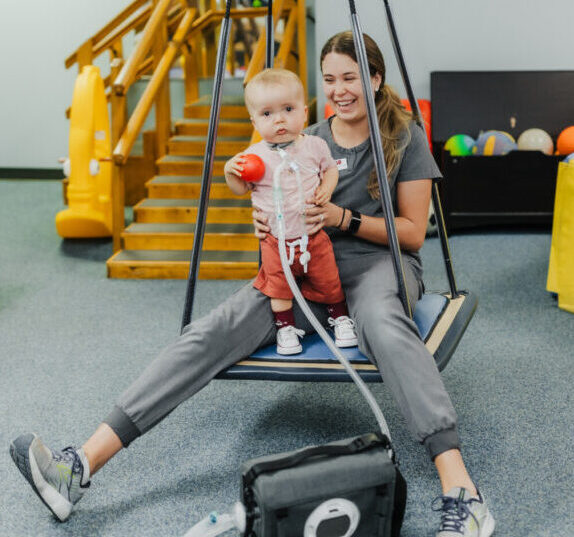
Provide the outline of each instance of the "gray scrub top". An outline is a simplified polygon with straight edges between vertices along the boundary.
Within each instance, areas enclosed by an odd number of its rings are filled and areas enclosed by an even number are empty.
[[[384,217],[381,199],[372,199],[367,190],[368,179],[374,167],[370,138],[353,148],[345,148],[337,145],[333,138],[330,125],[334,116],[307,128],[305,132],[321,137],[326,141],[339,168],[339,180],[331,201],[336,205],[356,210],[367,216]],[[409,132],[404,132],[403,143],[399,143],[399,147],[404,146],[399,157],[399,163],[389,182],[393,207],[396,207],[396,186],[397,182],[441,178],[442,176],[429,150],[425,133],[413,120],[409,127]],[[325,228],[332,240],[337,262],[355,258],[359,256],[390,253],[387,246],[373,243],[348,234],[334,228]],[[422,266],[417,252],[404,252],[418,277],[422,278]]]

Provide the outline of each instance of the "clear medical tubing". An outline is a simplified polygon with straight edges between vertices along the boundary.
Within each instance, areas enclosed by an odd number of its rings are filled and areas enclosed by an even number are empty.
[[[309,307],[299,289],[291,271],[287,257],[285,242],[285,225],[283,211],[283,198],[280,181],[281,174],[289,165],[297,174],[296,163],[290,163],[284,158],[274,173],[273,190],[277,223],[279,251],[282,267],[289,285],[297,302],[313,327],[331,351],[347,371],[363,395],[375,416],[380,429],[391,441],[390,430],[382,412],[372,394],[364,382],[340,351],[324,328]]]

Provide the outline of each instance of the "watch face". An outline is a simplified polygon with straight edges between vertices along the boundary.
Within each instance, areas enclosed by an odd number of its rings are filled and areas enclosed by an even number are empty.
[[[347,231],[347,232],[351,234],[355,234],[358,230],[360,226],[361,222],[361,213],[355,210],[351,210],[351,217]]]
[[[348,233],[355,234],[358,230],[360,226],[361,222],[361,214],[353,210],[352,214],[348,229]]]

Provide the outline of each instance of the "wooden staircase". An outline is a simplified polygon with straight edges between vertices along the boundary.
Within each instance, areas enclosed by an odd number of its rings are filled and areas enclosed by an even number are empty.
[[[235,91],[223,91],[203,246],[198,278],[251,278],[258,270],[258,241],[254,238],[249,197],[235,197],[227,187],[223,177],[223,165],[230,157],[248,146],[253,132],[239,89],[265,66],[266,61],[268,8],[249,6],[234,2],[230,9],[226,0],[182,2],[178,0],[133,0],[117,16],[85,41],[66,60],[67,69],[77,64],[79,73],[85,67],[108,56],[109,74],[103,81],[110,110],[111,157],[94,151],[91,159],[112,163],[109,198],[111,203],[113,255],[107,262],[108,277],[129,278],[187,278],[193,245],[211,104],[212,88],[201,87],[212,82],[220,58],[217,37],[225,25],[232,30],[225,68],[225,74],[242,73],[241,80],[224,76],[223,86],[230,82]],[[273,65],[295,71],[301,79],[307,96],[307,8],[305,0],[278,0],[272,4],[272,22],[276,47]],[[184,92],[183,119],[174,122],[171,113],[172,96],[181,96]],[[126,227],[125,208],[143,196],[145,191],[148,196],[133,207],[133,221]],[[143,135],[142,153],[131,152]],[[183,84],[171,85],[174,70]],[[145,127],[147,118],[155,118],[153,129]],[[137,81],[139,86],[135,95],[127,96]]]
[[[148,196],[133,207],[134,221],[121,233],[122,248],[107,261],[108,276],[118,278],[187,278],[194,236],[203,169],[203,163],[210,110],[210,97],[206,96],[184,107],[184,118],[176,122],[174,135],[168,141],[168,153],[157,161],[158,174],[146,183]],[[237,197],[228,189],[223,176],[223,166],[230,157],[248,146],[253,130],[241,97],[223,96],[215,153],[213,173],[199,273],[199,279],[245,279],[253,277],[258,269],[258,242],[253,233],[250,197]]]

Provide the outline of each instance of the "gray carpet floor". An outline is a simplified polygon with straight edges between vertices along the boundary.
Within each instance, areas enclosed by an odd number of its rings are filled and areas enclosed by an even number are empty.
[[[8,453],[9,441],[22,432],[37,431],[49,446],[80,445],[112,407],[116,397],[165,345],[178,335],[186,282],[159,280],[107,280],[104,262],[111,253],[110,241],[62,241],[55,232],[54,215],[63,208],[59,181],[0,181],[0,453],[0,536],[179,536],[214,509],[224,513],[239,496],[239,465],[249,458],[346,437],[376,429],[376,422],[354,385],[240,381],[214,381],[146,435],[116,457],[94,479],[90,490],[66,524],[56,523],[14,467]],[[486,495],[498,524],[496,536],[574,536],[574,438],[573,388],[574,315],[561,311],[545,288],[551,233],[515,231],[483,231],[452,236],[451,245],[458,284],[477,293],[480,307],[443,376],[459,415],[464,456],[472,475]],[[384,384],[372,388],[388,419],[409,490],[403,537],[433,536],[439,520],[429,507],[440,489],[435,471],[421,447],[412,440]],[[194,314],[202,315],[240,285],[240,281],[200,281]],[[422,251],[428,289],[447,288],[437,239],[428,239]]]

